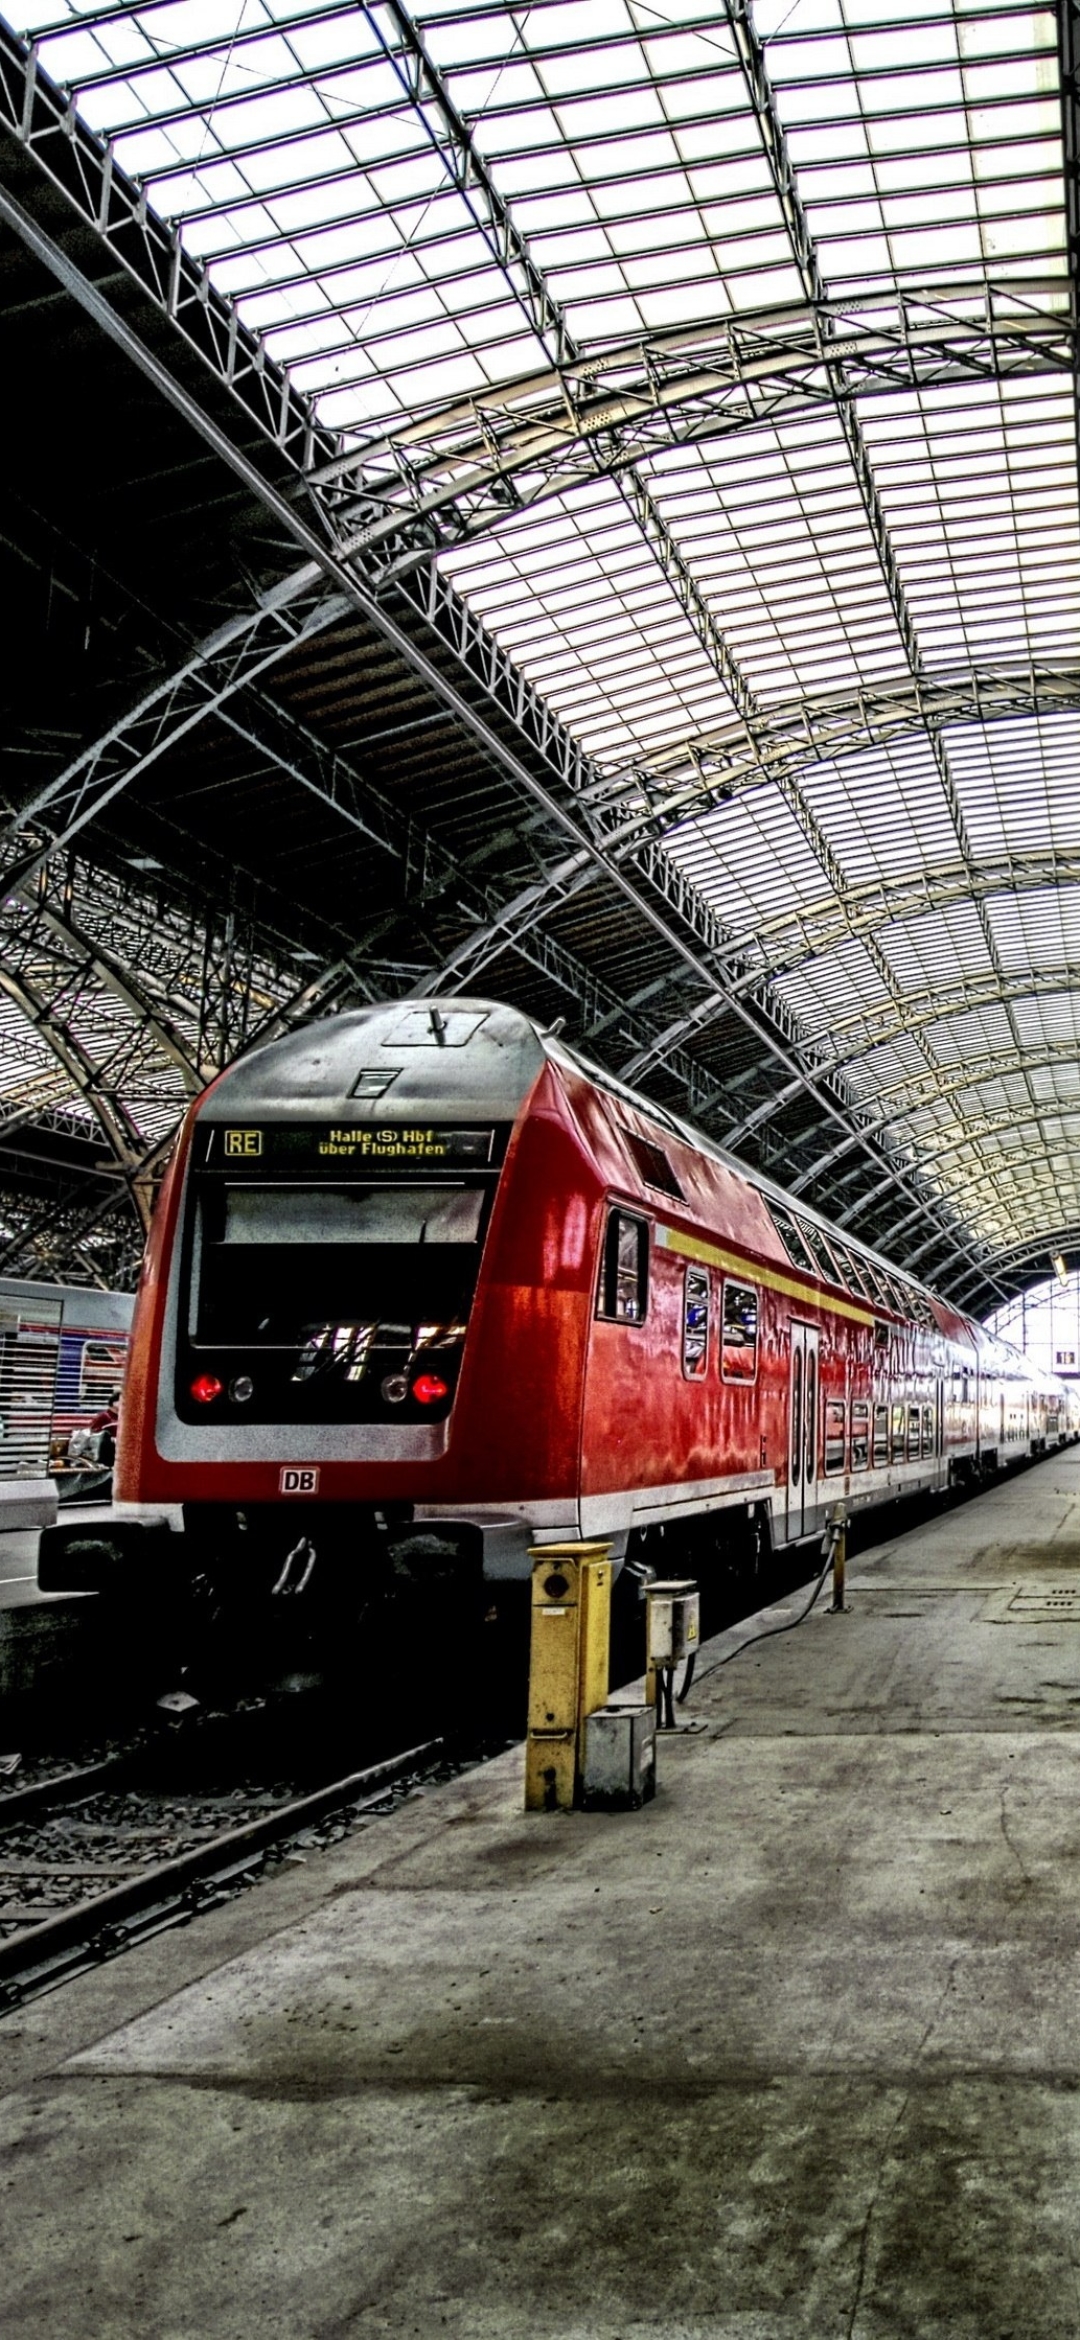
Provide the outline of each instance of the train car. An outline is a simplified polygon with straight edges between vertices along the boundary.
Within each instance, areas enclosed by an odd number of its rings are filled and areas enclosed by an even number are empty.
[[[347,1584],[379,1570],[387,1541],[491,1584],[527,1578],[529,1546],[546,1539],[605,1537],[616,1560],[653,1557],[698,1573],[818,1537],[834,1501],[853,1508],[979,1476],[1078,1433],[1074,1397],[930,1292],[515,1011],[490,1001],[458,999],[368,1007],[301,1030],[234,1063],[191,1108],[155,1216],[138,1295],[116,1473],[116,1520],[95,1561],[66,1562],[62,1528],[44,1540],[42,1583],[88,1582],[167,1536],[171,1563],[220,1582],[294,1591],[318,1578]]]
[[[101,1470],[112,1461],[112,1440],[106,1424],[122,1393],[134,1303],[133,1295],[4,1276],[0,1280],[0,1480],[51,1474],[59,1480],[62,1497],[78,1497],[82,1481],[93,1478],[100,1490]]]

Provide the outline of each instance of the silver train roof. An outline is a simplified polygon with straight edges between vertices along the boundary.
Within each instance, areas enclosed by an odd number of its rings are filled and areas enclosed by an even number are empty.
[[[228,1068],[206,1098],[200,1113],[210,1120],[234,1120],[238,1114],[264,1121],[287,1121],[318,1114],[342,1123],[362,1125],[386,1119],[446,1119],[448,1113],[468,1121],[512,1121],[544,1065],[546,1051],[539,1027],[517,1010],[494,1002],[456,998],[452,1000],[403,1001],[351,1011],[306,1027],[251,1053]]]

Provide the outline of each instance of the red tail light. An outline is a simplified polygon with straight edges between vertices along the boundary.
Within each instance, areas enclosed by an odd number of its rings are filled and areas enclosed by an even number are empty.
[[[211,1374],[205,1373],[198,1376],[190,1385],[190,1395],[199,1404],[209,1404],[222,1393],[223,1385],[219,1379]]]
[[[421,1403],[426,1405],[435,1404],[449,1395],[449,1385],[441,1378],[433,1374],[420,1374],[412,1385],[412,1394]]]

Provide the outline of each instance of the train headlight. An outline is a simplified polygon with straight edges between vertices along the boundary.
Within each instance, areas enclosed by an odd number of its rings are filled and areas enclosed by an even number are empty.
[[[248,1375],[244,1374],[235,1377],[230,1383],[228,1393],[230,1398],[234,1403],[245,1404],[252,1398],[254,1391],[254,1384],[252,1378]]]
[[[412,1385],[412,1394],[421,1404],[430,1405],[440,1402],[449,1395],[449,1385],[440,1377],[434,1374],[425,1373],[418,1376]]]
[[[210,1404],[223,1393],[223,1382],[211,1373],[203,1373],[196,1377],[190,1385],[190,1395],[199,1404]]]
[[[394,1404],[402,1403],[409,1394],[408,1376],[403,1373],[392,1373],[383,1379],[380,1386],[380,1392],[384,1401]]]

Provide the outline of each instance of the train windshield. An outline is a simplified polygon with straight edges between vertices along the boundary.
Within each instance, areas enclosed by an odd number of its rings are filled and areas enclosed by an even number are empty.
[[[421,1325],[463,1328],[476,1279],[486,1195],[482,1186],[465,1184],[271,1186],[217,1183],[202,1196],[194,1259],[191,1330],[199,1346],[292,1348],[346,1327],[391,1325],[412,1331]]]

